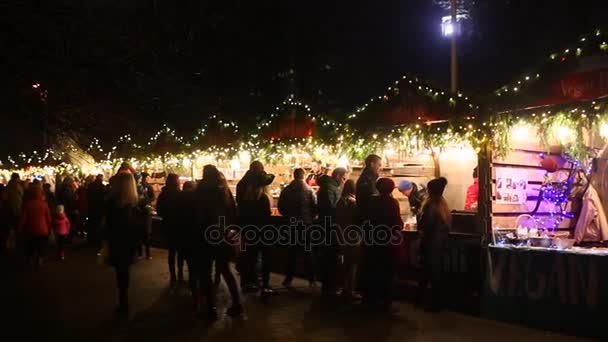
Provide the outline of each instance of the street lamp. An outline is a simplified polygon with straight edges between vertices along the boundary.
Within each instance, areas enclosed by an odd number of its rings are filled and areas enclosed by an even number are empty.
[[[464,19],[467,17],[463,14],[459,15],[457,13],[457,4],[456,0],[451,0],[450,5],[451,15],[449,16],[442,17],[442,34],[447,37],[451,37],[451,89],[452,93],[457,93],[457,61],[456,38],[460,31],[459,19]]]

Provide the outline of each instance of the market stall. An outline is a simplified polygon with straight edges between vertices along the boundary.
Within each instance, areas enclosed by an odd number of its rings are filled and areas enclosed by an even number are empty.
[[[453,213],[453,222],[443,260],[444,275],[450,284],[451,307],[473,313],[479,312],[479,292],[481,285],[481,259],[483,235],[477,213],[469,208],[465,210],[468,189],[475,183],[474,170],[478,163],[478,153],[488,138],[481,128],[480,119],[477,115],[479,108],[473,101],[463,94],[452,94],[415,77],[405,76],[389,87],[384,95],[372,99],[352,114],[349,123],[359,131],[361,136],[367,139],[367,145],[374,147],[373,152],[383,157],[384,165],[381,176],[393,178],[398,185],[403,179],[415,183],[422,192],[431,179],[442,176],[449,180],[444,195]],[[413,297],[421,272],[419,261],[419,235],[416,224],[416,216],[409,210],[403,216],[406,226],[403,232],[405,254],[400,262],[399,293],[401,297]],[[393,194],[399,201],[402,209],[411,207],[408,200],[397,188]],[[358,173],[356,167],[352,173]]]
[[[608,199],[605,186],[608,86],[608,61],[606,54],[605,33],[598,31],[580,39],[577,48],[550,55],[548,63],[525,75],[513,84],[499,89],[494,95],[494,113],[491,128],[495,138],[493,152],[485,155],[491,161],[486,184],[480,184],[492,206],[491,216],[487,216],[488,248],[482,310],[482,316],[536,327],[596,337],[607,336],[601,319],[603,310],[608,304],[608,258],[605,211]]]

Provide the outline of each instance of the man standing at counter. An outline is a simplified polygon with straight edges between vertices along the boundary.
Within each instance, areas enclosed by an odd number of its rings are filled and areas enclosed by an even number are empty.
[[[357,211],[361,222],[369,220],[369,204],[373,196],[378,195],[379,193],[376,187],[376,182],[379,177],[379,173],[382,165],[382,157],[371,153],[365,160],[365,167],[356,184],[356,193]]]
[[[477,211],[479,192],[478,167],[476,166],[473,170],[474,183],[467,188],[466,200],[464,209],[468,211]]]
[[[320,223],[324,228],[325,238],[326,243],[322,248],[321,276],[322,286],[322,291],[324,295],[331,295],[336,294],[336,276],[338,269],[338,241],[336,241],[337,235],[334,230],[336,209],[338,203],[341,197],[341,189],[347,178],[347,170],[343,168],[339,167],[334,169],[331,176],[325,175],[320,178],[318,183],[320,187],[318,194],[319,218]]]
[[[311,225],[315,217],[317,202],[316,193],[304,182],[305,171],[301,168],[296,168],[293,174],[294,180],[281,192],[278,203],[278,208],[281,215],[290,219],[292,233],[300,235],[300,231],[298,231],[299,223],[305,228]],[[287,288],[292,288],[292,283],[297,255],[302,247],[298,245],[289,245],[288,249],[287,264],[286,269],[285,278],[282,284]],[[308,262],[309,282],[312,287],[315,281],[312,257],[308,251],[306,251],[306,259]]]
[[[307,176],[306,180],[306,184],[310,186],[317,186],[319,178],[323,176],[324,174],[324,169],[322,165],[322,162],[318,160],[312,162],[311,167],[311,173]]]

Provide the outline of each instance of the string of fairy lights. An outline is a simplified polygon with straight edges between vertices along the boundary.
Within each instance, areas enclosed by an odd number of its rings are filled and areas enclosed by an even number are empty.
[[[210,116],[191,139],[185,139],[166,124],[143,143],[136,142],[130,133],[123,135],[109,148],[104,147],[98,138],[93,138],[85,151],[95,155],[96,161],[104,168],[114,167],[123,160],[131,160],[141,165],[190,165],[201,157],[213,160],[229,161],[245,153],[275,163],[294,153],[294,149],[305,150],[307,155],[313,156],[315,151],[331,151],[342,158],[360,160],[368,153],[376,152],[387,146],[407,153],[423,148],[440,149],[450,143],[466,143],[478,151],[483,144],[490,143],[498,156],[505,156],[510,149],[511,132],[515,126],[534,126],[539,133],[539,138],[546,145],[554,141],[563,142],[568,153],[575,158],[583,158],[588,152],[582,142],[583,130],[592,131],[603,137],[608,137],[608,118],[605,101],[556,110],[505,112],[492,115],[483,120],[479,114],[480,108],[470,97],[462,93],[451,94],[414,76],[405,75],[388,86],[384,94],[370,98],[347,115],[346,120],[341,122],[315,113],[309,105],[298,99],[292,94],[261,120],[252,131],[242,132],[236,122],[224,119],[216,115]],[[429,123],[426,118],[420,117],[413,123],[391,127],[356,127],[360,118],[375,118],[378,111],[397,100],[406,93],[446,106],[463,115]],[[0,166],[16,169],[34,165],[58,165],[65,160],[67,152],[76,152],[80,147],[70,145],[59,150],[33,151],[28,154],[23,152],[0,161]],[[563,62],[599,51],[608,53],[608,45],[605,40],[606,32],[598,30],[587,36],[581,37],[577,46],[549,55],[549,63]],[[285,118],[281,114],[295,112],[311,122],[315,129],[306,137],[270,139],[267,133]],[[512,85],[502,87],[494,93],[499,96],[516,93],[521,94],[524,88],[541,78],[541,72],[525,74]],[[225,130],[233,141],[219,145],[213,141],[213,133],[218,130]],[[172,145],[168,152],[165,145]]]
[[[597,29],[592,32],[579,38],[576,46],[564,48],[563,50],[556,52],[550,54],[543,64],[537,67],[537,70],[541,70],[544,68],[558,67],[571,61],[575,61],[580,58],[585,56],[598,54],[603,55],[608,54],[608,31]],[[541,72],[529,72],[520,77],[510,84],[502,86],[493,93],[499,97],[520,95],[523,90],[541,79]]]
[[[583,129],[594,132],[603,137],[608,137],[608,107],[605,102],[592,102],[586,106],[581,105],[557,111],[517,112],[500,113],[481,123],[477,116],[468,116],[453,120],[430,123],[414,123],[407,125],[363,131],[358,130],[345,123],[341,123],[316,115],[309,114],[321,126],[331,126],[329,130],[332,134],[322,138],[315,136],[300,138],[273,140],[266,139],[263,132],[279,117],[278,112],[271,115],[272,120],[258,125],[257,130],[244,137],[240,136],[231,144],[220,146],[213,145],[190,151],[191,142],[187,142],[172,129],[165,125],[148,140],[147,144],[137,145],[129,134],[121,136],[111,148],[105,150],[98,139],[93,139],[86,151],[105,156],[97,162],[101,165],[118,165],[123,160],[132,160],[143,166],[163,164],[179,164],[174,160],[182,160],[182,165],[189,165],[188,160],[195,160],[201,155],[211,156],[213,160],[228,161],[245,151],[254,156],[273,163],[283,159],[282,154],[292,154],[293,148],[309,151],[326,149],[350,159],[360,160],[368,153],[376,152],[384,146],[390,145],[397,150],[408,153],[423,148],[441,148],[449,143],[467,143],[477,150],[486,142],[491,142],[497,155],[503,155],[509,151],[511,131],[516,126],[535,126],[540,133],[540,140],[547,144],[556,139],[564,143],[569,154],[577,158],[583,158],[587,151],[580,138]],[[65,156],[66,151],[58,152],[50,149],[42,153],[35,151],[28,155],[22,152],[15,158],[9,156],[5,165],[15,169],[34,164],[41,165],[61,162]],[[179,144],[177,153],[165,152],[156,156],[148,150],[164,137],[169,137]],[[227,122],[225,127],[231,127],[238,133],[238,128],[235,123]],[[128,147],[126,155],[117,153],[123,146]],[[300,103],[287,101],[285,105],[305,106]],[[68,151],[77,151],[77,146],[69,146]],[[328,148],[339,145],[338,149]],[[224,127],[224,121],[218,120]]]

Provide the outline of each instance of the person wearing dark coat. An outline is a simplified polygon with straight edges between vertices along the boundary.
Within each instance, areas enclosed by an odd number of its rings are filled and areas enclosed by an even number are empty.
[[[129,307],[128,300],[129,276],[129,269],[134,260],[137,244],[137,222],[138,210],[137,206],[139,201],[135,181],[133,177],[130,173],[122,173],[116,176],[111,192],[106,204],[106,221],[105,240],[107,240],[108,252],[108,262],[115,268],[116,272],[117,287],[119,292],[119,305],[117,311],[120,314],[128,314]]]
[[[397,264],[396,251],[397,246],[393,239],[399,235],[404,225],[401,217],[399,202],[391,195],[396,186],[391,178],[380,178],[376,183],[379,195],[372,198],[369,204],[371,232],[366,232],[367,236],[363,261],[366,272],[364,276],[363,297],[364,304],[375,308],[379,308],[383,311],[390,312],[392,303],[392,289],[394,285]]]
[[[184,261],[183,254],[179,249],[179,242],[178,242],[180,226],[180,202],[181,194],[179,180],[179,175],[171,173],[167,175],[166,184],[158,198],[157,203],[157,213],[162,219],[161,227],[163,232],[168,250],[168,261],[170,277],[170,285],[175,286],[178,281],[183,283],[183,267]],[[176,274],[176,258],[177,260],[177,277]]]
[[[178,249],[183,255],[188,267],[189,283],[193,300],[194,310],[198,312],[201,308],[203,299],[202,266],[202,261],[204,257],[203,235],[202,230],[198,222],[199,218],[196,197],[196,183],[192,181],[184,183],[182,192],[180,193],[179,204],[179,217],[180,221],[177,235]]]
[[[258,239],[262,236],[264,227],[270,223],[271,211],[271,204],[267,189],[274,179],[274,175],[262,172],[254,174],[248,182],[240,201],[238,204],[239,214],[239,222],[242,229],[241,236],[249,237],[254,234],[259,238],[254,241],[245,239],[245,249],[241,271],[242,281],[244,285],[243,291],[248,292],[256,291],[258,287],[256,267],[258,257],[261,253],[262,261],[262,295],[268,295],[275,292],[269,285],[270,275],[270,268],[269,251],[268,247]]]
[[[65,214],[73,225],[73,229],[71,230],[71,234],[75,234],[79,232],[81,227],[79,226],[80,218],[80,214],[78,210],[78,203],[75,190],[75,182],[72,177],[68,176],[63,181],[60,188],[56,191],[56,195],[57,205],[63,205],[65,210]]]
[[[336,284],[336,279],[338,268],[338,261],[339,249],[337,237],[338,235],[335,229],[336,219],[336,211],[337,205],[341,197],[341,188],[347,179],[347,170],[343,168],[335,168],[330,176],[323,176],[317,181],[320,187],[318,193],[319,221],[324,230],[324,233],[326,237],[325,242],[321,249],[321,260],[320,264],[321,272],[322,289],[323,294],[328,295],[336,294],[337,289]]]
[[[50,210],[53,215],[57,206],[57,202],[54,194],[51,190],[51,184],[47,183],[46,183],[44,184],[43,185],[43,194],[45,198]]]
[[[428,195],[423,204],[421,210],[421,216],[418,222],[418,229],[421,235],[421,242],[420,246],[422,258],[422,263],[424,271],[423,276],[419,283],[418,301],[422,301],[429,283],[431,283],[432,289],[432,301],[430,307],[431,311],[439,311],[443,309],[444,301],[444,287],[441,270],[443,253],[447,242],[451,223],[451,213],[443,194],[444,190],[447,185],[447,179],[442,177],[432,180],[428,183],[427,188]]]
[[[229,265],[234,249],[231,240],[231,227],[236,221],[236,203],[223,174],[214,165],[206,165],[203,169],[203,178],[196,191],[196,200],[200,224],[203,230],[203,240],[204,250],[202,264],[202,278],[203,290],[206,296],[206,310],[202,312],[203,318],[212,319],[217,318],[217,312],[215,307],[216,299],[216,292],[211,279],[212,265],[215,260],[216,268],[228,287],[232,301],[232,306],[226,311],[229,316],[237,316],[241,314],[242,310],[239,293],[235,277],[231,271]]]
[[[152,225],[152,204],[155,198],[154,190],[150,183],[150,175],[143,171],[140,176],[141,179],[138,187],[139,203],[139,208],[143,218],[142,220],[143,224],[140,228],[140,240],[138,248],[138,257],[142,258],[145,250],[145,255],[148,260],[152,259],[150,251],[150,241]]]
[[[372,154],[365,159],[365,166],[356,184],[356,191],[357,211],[361,222],[368,220],[370,215],[369,204],[373,196],[378,195],[378,191],[376,187],[376,184],[382,164],[382,159],[380,156]]]
[[[102,225],[104,214],[104,203],[106,196],[106,189],[103,183],[103,175],[102,174],[96,176],[95,180],[87,187],[87,202],[89,222],[89,234],[88,236],[91,242],[99,247],[100,240],[102,235]]]
[[[294,180],[281,192],[278,203],[278,209],[281,215],[290,221],[291,233],[299,236],[306,231],[306,227],[309,227],[313,222],[317,207],[317,200],[315,192],[306,183],[304,179],[305,171],[301,168],[294,169]],[[303,246],[299,245],[289,245],[288,250],[285,278],[282,284],[287,288],[291,288],[297,257],[301,251]],[[308,278],[310,286],[314,286],[315,279],[314,272],[314,263],[310,252],[305,251],[305,257],[308,268]],[[300,227],[305,228],[302,232]]]
[[[262,175],[264,172],[264,165],[259,161],[253,161],[250,165],[249,169],[237,184],[236,189],[236,201],[237,205],[239,205],[248,187],[252,182],[256,176]]]

